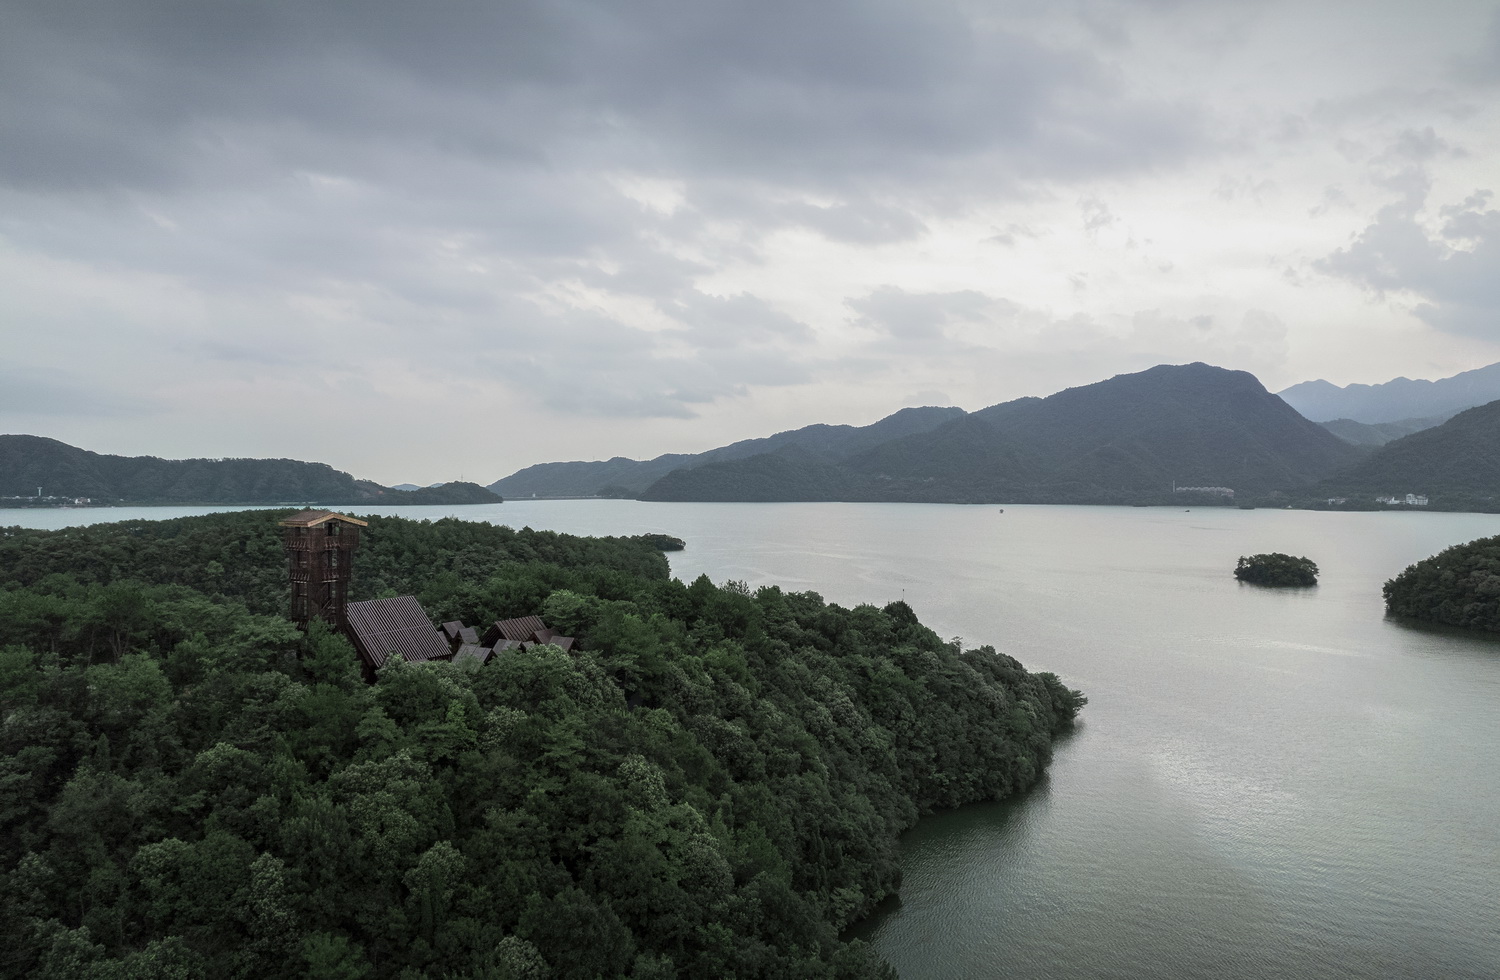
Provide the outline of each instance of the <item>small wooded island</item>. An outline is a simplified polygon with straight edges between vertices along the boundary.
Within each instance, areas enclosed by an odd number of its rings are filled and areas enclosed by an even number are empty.
[[[1263,553],[1239,558],[1234,574],[1239,581],[1259,585],[1277,587],[1309,587],[1317,584],[1318,566],[1307,557],[1296,557],[1281,553]]]
[[[1500,535],[1454,546],[1412,565],[1384,584],[1383,593],[1388,614],[1445,625],[1500,632]]]
[[[863,978],[895,975],[864,944],[840,942],[839,932],[899,885],[898,834],[928,811],[1014,794],[1035,783],[1050,759],[1053,736],[1070,725],[1086,698],[987,646],[963,651],[922,625],[904,602],[844,609],[808,592],[673,580],[658,539],[581,537],[450,520],[363,519],[348,599],[412,596],[435,619],[472,622],[540,615],[578,640],[570,652],[544,642],[506,649],[489,658],[413,664],[396,657],[367,684],[351,643],[317,619],[302,633],[289,620],[288,566],[278,523],[288,512],[264,511],[42,531],[0,528],[0,875],[3,977],[723,977]]]

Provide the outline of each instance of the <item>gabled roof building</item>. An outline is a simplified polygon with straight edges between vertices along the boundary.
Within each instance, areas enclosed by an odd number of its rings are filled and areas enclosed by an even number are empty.
[[[485,634],[482,640],[483,645],[492,646],[501,640],[510,640],[520,642],[530,641],[536,632],[548,630],[539,616],[526,616],[513,619],[495,621]]]
[[[423,662],[448,659],[453,653],[414,596],[403,596],[350,603],[347,608],[348,634],[370,671],[383,667],[392,657],[399,657],[409,662]]]
[[[458,621],[445,622],[437,629],[415,596],[401,596],[348,603],[347,598],[354,554],[361,530],[368,522],[325,510],[304,510],[282,520],[290,581],[292,619],[304,628],[313,619],[322,619],[342,630],[351,640],[362,659],[367,677],[373,679],[375,672],[395,658],[414,663],[444,660],[476,660],[483,665],[500,653],[549,643],[567,651],[573,649],[574,639],[560,635],[535,615],[494,622],[481,641],[477,630]]]

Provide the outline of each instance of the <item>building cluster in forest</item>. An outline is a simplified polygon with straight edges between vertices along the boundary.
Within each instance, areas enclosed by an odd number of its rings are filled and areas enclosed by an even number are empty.
[[[1231,498],[1235,497],[1235,491],[1231,488],[1219,486],[1184,486],[1180,487],[1173,485],[1174,493],[1198,493]]]
[[[321,619],[340,629],[352,642],[370,675],[396,656],[408,662],[476,660],[482,664],[504,651],[546,644],[571,652],[576,640],[547,627],[537,615],[493,622],[481,636],[478,629],[453,620],[437,629],[414,595],[348,602],[348,589],[361,528],[368,527],[367,522],[324,510],[303,510],[282,521],[291,587],[291,618],[304,628],[312,619]]]
[[[1376,496],[1375,501],[1381,504],[1393,506],[1428,506],[1429,502],[1428,495],[1408,493],[1404,497],[1393,495]]]

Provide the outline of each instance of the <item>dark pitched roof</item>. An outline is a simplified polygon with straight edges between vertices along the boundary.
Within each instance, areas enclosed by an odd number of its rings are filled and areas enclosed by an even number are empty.
[[[368,522],[329,511],[320,509],[311,509],[298,512],[286,518],[280,522],[280,526],[289,527],[310,527],[320,525],[331,520],[335,520],[361,527],[368,527]]]
[[[501,639],[520,641],[528,641],[536,631],[548,629],[539,616],[527,616],[514,619],[497,621],[487,631],[484,637],[484,644],[492,646]]]
[[[374,668],[382,667],[393,653],[410,662],[421,662],[446,658],[450,655],[450,649],[415,598],[411,596],[348,603],[347,618],[351,638],[364,659]]]
[[[471,657],[483,665],[491,656],[493,651],[488,648],[469,644],[465,644],[459,647],[453,658],[453,662],[457,663]]]
[[[479,645],[479,638],[476,629],[471,627],[462,627],[459,632],[459,638],[462,643],[466,645]]]
[[[465,627],[461,621],[450,621],[442,624],[441,628],[450,640],[456,639]]]

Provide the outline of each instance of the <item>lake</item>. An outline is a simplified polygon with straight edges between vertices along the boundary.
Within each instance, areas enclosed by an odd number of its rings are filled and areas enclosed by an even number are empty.
[[[665,532],[685,538],[688,550],[670,555],[675,575],[815,591],[844,605],[906,598],[926,625],[973,646],[990,644],[1090,695],[1077,732],[1060,744],[1046,782],[1018,801],[976,805],[924,819],[903,841],[903,892],[857,929],[908,978],[1500,978],[1500,644],[1490,638],[1411,628],[1384,619],[1380,585],[1407,565],[1458,542],[1500,533],[1498,516],[1425,513],[1326,513],[1266,510],[878,504],[651,504],[632,501],[513,501],[494,506],[379,508],[411,518],[452,516],[585,534]],[[1266,551],[1307,555],[1323,570],[1319,587],[1278,592],[1240,584],[1231,575],[1237,556]],[[216,508],[0,511],[0,524],[53,527],[103,520],[158,518]]]

